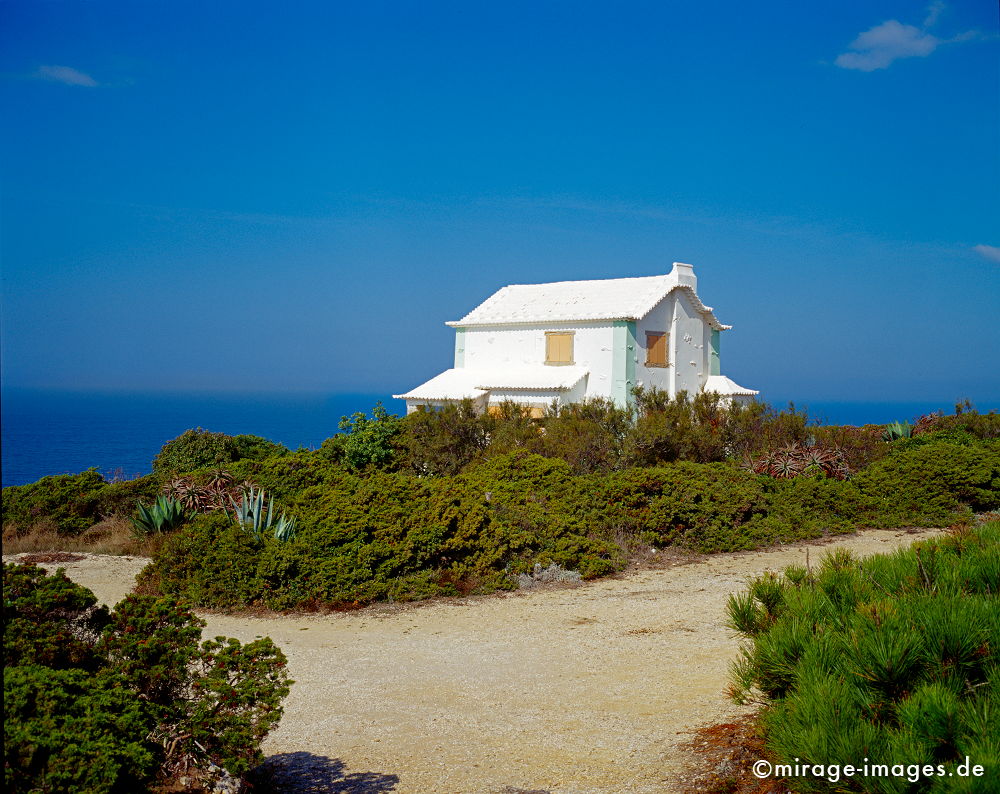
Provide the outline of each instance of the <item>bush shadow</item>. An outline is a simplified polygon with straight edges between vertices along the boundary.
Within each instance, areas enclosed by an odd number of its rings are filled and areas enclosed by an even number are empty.
[[[373,772],[349,772],[343,761],[307,752],[281,753],[268,757],[265,762],[254,770],[250,777],[254,792],[285,792],[292,794],[378,794],[395,791],[400,779],[398,775]]]

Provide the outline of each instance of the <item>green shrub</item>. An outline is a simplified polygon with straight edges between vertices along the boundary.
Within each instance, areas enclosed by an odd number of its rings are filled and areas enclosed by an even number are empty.
[[[189,473],[199,469],[225,465],[241,460],[258,460],[287,454],[288,450],[283,446],[269,441],[259,436],[247,435],[232,436],[198,428],[188,430],[165,444],[152,462],[153,473],[161,477]]]
[[[56,475],[44,477],[32,484],[3,488],[3,522],[5,531],[25,532],[38,522],[49,522],[61,535],[76,535],[86,530],[100,519],[101,495],[108,484],[94,467],[79,474]]]
[[[146,790],[155,776],[168,781],[176,771],[190,769],[208,783],[213,764],[240,776],[262,760],[260,743],[281,717],[281,700],[289,693],[285,658],[267,637],[245,645],[222,637],[199,643],[204,623],[176,599],[129,596],[112,613],[96,608],[93,593],[69,581],[61,571],[51,577],[35,567],[4,565],[4,711],[5,777],[8,788],[20,792],[129,792]]]
[[[1000,743],[1000,522],[893,553],[856,561],[848,553],[828,557],[812,577],[800,568],[756,580],[748,592],[729,599],[730,624],[748,638],[732,674],[738,698],[759,691],[769,702],[760,715],[768,746],[780,763],[823,764],[857,763],[863,758],[886,764],[945,764],[950,770],[967,756],[987,768],[985,778],[926,778],[911,785],[898,778],[851,777],[850,790],[875,791],[996,791],[1000,781],[997,752]],[[815,777],[792,780],[803,791],[842,791],[838,785]]]
[[[596,398],[579,403],[565,406],[545,418],[542,448],[544,455],[564,459],[576,472],[584,474],[600,471],[611,471],[622,467],[626,438],[632,426],[632,412],[628,409],[619,408],[609,400]]]
[[[103,672],[96,675],[82,669],[54,669],[39,665],[28,664],[4,668],[4,727],[5,781],[8,792],[70,792],[82,794],[117,792],[124,794],[147,790],[159,766],[155,746],[145,740],[154,724],[147,707],[112,675]]]
[[[3,587],[4,595],[3,628],[4,634],[4,666],[37,665],[58,669],[75,668],[94,670],[99,662],[92,649],[95,638],[108,622],[107,610],[97,606],[97,599],[90,591],[70,581],[61,570],[48,577],[42,569],[31,566],[5,566]]]
[[[402,421],[398,416],[389,414],[379,401],[373,409],[371,418],[361,412],[356,412],[350,417],[344,417],[340,420],[339,428],[347,433],[342,449],[344,463],[353,470],[363,470],[370,467],[381,468],[389,467],[396,457],[395,442],[402,430]]]
[[[477,414],[471,399],[460,402],[446,405],[439,410],[418,410],[408,415],[404,421],[403,443],[406,465],[409,470],[420,475],[454,475],[482,454],[490,441],[490,416]]]
[[[308,481],[318,480],[283,500],[299,525],[295,537],[282,544],[265,535],[258,539],[218,517],[202,516],[165,542],[145,578],[166,593],[181,595],[202,606],[227,607],[254,604],[280,609],[321,604],[351,606],[382,599],[407,599],[514,587],[512,574],[554,562],[589,577],[608,573],[624,564],[616,546],[595,536],[575,522],[558,520],[565,508],[546,513],[547,490],[562,488],[567,496],[572,475],[566,463],[535,456],[514,456],[485,461],[460,477],[420,478],[405,474],[371,471],[365,476],[350,475],[323,461],[311,467]]]
[[[1000,439],[1000,413],[994,410],[986,414],[982,414],[975,410],[970,401],[966,400],[955,404],[955,414],[946,416],[939,412],[920,417],[914,428],[914,436],[929,433],[953,435],[967,435],[980,440]]]
[[[978,442],[972,447],[937,439],[929,439],[917,444],[899,442],[906,445],[871,465],[854,478],[854,482],[867,501],[873,526],[933,525],[948,525],[970,509],[977,512],[997,509],[1000,505],[1000,442]]]
[[[853,479],[840,480],[818,475],[784,480],[754,474],[730,463],[685,463],[579,475],[567,461],[523,452],[476,459],[456,475],[419,476],[371,469],[352,474],[320,453],[300,452],[247,465],[244,473],[274,493],[296,522],[296,537],[282,544],[236,531],[222,519],[202,518],[169,539],[156,556],[149,575],[167,593],[182,595],[203,606],[229,608],[252,604],[278,609],[357,605],[384,599],[408,599],[511,587],[516,575],[553,563],[591,578],[621,569],[628,549],[641,545],[676,545],[703,552],[732,551],[850,531],[860,527],[950,522],[968,513],[963,501],[985,510],[1000,498],[993,459],[996,450],[987,442],[967,447],[938,443],[896,450]]]
[[[656,389],[646,390],[640,387],[635,389],[637,417],[626,439],[626,455],[631,465],[648,466],[684,460],[701,463],[718,462],[729,458],[742,459],[774,451],[793,444],[804,444],[811,435],[807,413],[790,404],[787,409],[776,411],[768,405],[756,402],[725,404],[720,396],[711,392],[701,392],[692,397],[682,390],[672,397],[667,393]]]

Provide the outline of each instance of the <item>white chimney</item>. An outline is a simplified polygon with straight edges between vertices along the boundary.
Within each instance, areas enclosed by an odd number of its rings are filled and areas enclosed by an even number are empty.
[[[697,287],[697,281],[692,265],[678,262],[674,262],[672,271],[670,275],[675,278],[679,285],[689,286],[696,291]]]

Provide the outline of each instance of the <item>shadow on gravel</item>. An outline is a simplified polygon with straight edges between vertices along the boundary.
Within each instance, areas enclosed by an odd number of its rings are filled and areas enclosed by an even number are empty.
[[[399,775],[364,772],[348,773],[342,761],[306,752],[293,752],[271,755],[251,776],[255,792],[287,792],[293,794],[378,794],[394,791],[399,781]]]

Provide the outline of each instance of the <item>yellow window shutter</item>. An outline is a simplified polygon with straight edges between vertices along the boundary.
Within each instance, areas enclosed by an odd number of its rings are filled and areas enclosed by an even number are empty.
[[[556,364],[563,363],[572,363],[573,359],[573,333],[546,332],[546,363]]]
[[[667,363],[667,335],[663,333],[651,332],[647,332],[646,337],[646,347],[647,351],[646,364],[653,366],[665,366]]]

